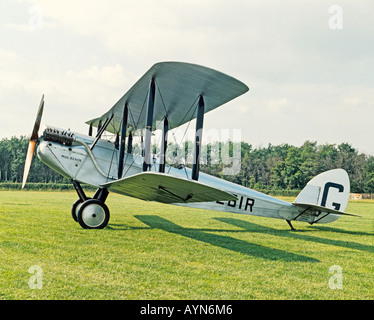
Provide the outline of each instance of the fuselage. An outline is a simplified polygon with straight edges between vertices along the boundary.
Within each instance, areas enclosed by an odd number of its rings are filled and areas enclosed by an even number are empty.
[[[76,133],[60,132],[54,138],[47,134],[40,138],[37,153],[41,161],[65,177],[100,188],[104,184],[118,179],[118,164],[119,152],[113,143],[102,139],[98,140],[95,146],[91,151],[90,146],[94,141],[93,137]],[[297,208],[290,203],[216,177],[200,172],[198,182],[229,192],[237,197],[237,201],[220,201],[187,203],[175,203],[175,205],[237,213],[291,220],[300,213]],[[143,156],[126,153],[124,159],[124,165],[122,178],[143,172]],[[165,165],[165,173],[179,178],[191,180],[192,170],[185,166],[174,167]],[[157,172],[159,168],[159,160],[155,157],[147,170]],[[327,216],[324,222],[330,222]],[[332,221],[337,219],[331,216]],[[306,217],[305,222],[310,222]]]

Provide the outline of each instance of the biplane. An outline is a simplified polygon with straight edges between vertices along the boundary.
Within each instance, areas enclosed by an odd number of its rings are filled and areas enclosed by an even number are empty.
[[[350,187],[348,174],[343,169],[335,169],[320,174],[312,179],[300,193],[294,202],[290,203],[204,173],[200,171],[204,115],[216,108],[247,92],[249,88],[242,82],[221,72],[195,64],[176,62],[163,62],[153,65],[118,101],[111,109],[100,117],[87,121],[89,128],[87,135],[48,126],[39,138],[39,131],[44,105],[44,94],[41,100],[33,130],[30,139],[26,160],[22,188],[25,185],[36,145],[37,155],[42,162],[65,177],[70,178],[79,198],[73,203],[71,211],[73,219],[86,229],[101,229],[107,225],[110,217],[109,209],[105,203],[110,191],[144,200],[191,207],[262,216],[286,220],[293,230],[292,221],[303,221],[311,224],[332,222],[342,215],[351,215],[344,212],[348,202]],[[181,126],[190,120],[195,120],[193,159],[192,167],[169,165],[166,160],[166,152],[168,145],[168,131]],[[157,124],[161,124],[162,134],[160,152],[155,158],[151,144],[151,138]],[[81,185],[87,184],[98,188],[92,198],[88,198]],[[137,154],[133,152],[133,138],[141,136],[141,153]],[[104,132],[115,135],[115,141],[104,139]],[[95,127],[96,135],[92,134]]]

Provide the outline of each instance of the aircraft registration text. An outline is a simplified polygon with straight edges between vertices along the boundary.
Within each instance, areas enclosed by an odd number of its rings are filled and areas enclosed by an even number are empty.
[[[248,210],[251,212],[252,212],[255,201],[254,199],[243,196],[239,196],[241,197],[237,200],[232,200],[223,202],[219,201],[216,201],[216,203],[239,209],[246,211]],[[236,195],[235,195],[235,196],[239,197]]]

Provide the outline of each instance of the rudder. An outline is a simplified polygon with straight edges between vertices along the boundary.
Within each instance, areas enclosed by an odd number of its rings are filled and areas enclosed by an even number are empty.
[[[294,202],[295,205],[299,204],[309,204],[324,207],[342,212],[345,210],[348,203],[350,192],[350,184],[349,177],[346,171],[342,169],[334,169],[322,173],[311,179],[299,194]]]

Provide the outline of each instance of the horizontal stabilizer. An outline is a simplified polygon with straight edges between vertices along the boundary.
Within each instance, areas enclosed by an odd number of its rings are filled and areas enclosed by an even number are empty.
[[[138,174],[101,185],[103,187],[114,192],[130,196],[144,200],[152,201],[156,201],[164,203],[182,203],[199,202],[222,201],[237,200],[236,197],[229,193],[206,185],[198,182],[179,178],[162,173],[148,172],[145,172]]]
[[[293,205],[300,208],[305,212],[310,210],[311,211],[319,212],[324,213],[331,214],[344,215],[349,216],[362,217],[360,216],[336,210],[321,206],[305,203],[295,203],[294,201]]]

